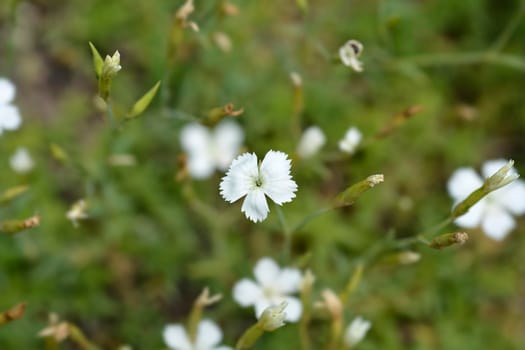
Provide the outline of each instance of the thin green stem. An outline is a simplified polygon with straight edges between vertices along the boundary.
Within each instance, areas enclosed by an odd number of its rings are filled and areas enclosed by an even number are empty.
[[[336,207],[331,206],[333,207],[326,207],[309,214],[304,218],[296,225],[291,229],[291,234],[295,233],[301,229],[305,226],[310,222],[319,216],[336,208]]]
[[[482,51],[480,52],[468,52],[456,53],[434,54],[427,54],[408,57],[400,59],[397,63],[404,64],[412,64],[424,67],[448,65],[467,65],[471,64],[484,63],[503,66],[521,71],[525,71],[525,59],[519,56],[491,51]]]
[[[283,232],[284,240],[284,252],[285,258],[288,262],[289,261],[291,256],[292,242],[292,231],[290,230],[283,211],[281,207],[279,205],[275,205],[276,210],[281,228]]]
[[[525,1],[522,0],[518,9],[514,14],[514,15],[500,34],[491,47],[491,50],[497,52],[502,50],[506,45],[516,30],[522,18],[525,14]]]

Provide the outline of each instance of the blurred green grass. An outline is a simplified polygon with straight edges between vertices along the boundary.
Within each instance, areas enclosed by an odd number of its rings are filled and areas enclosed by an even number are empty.
[[[223,326],[227,344],[232,344],[253,318],[252,310],[243,310],[232,302],[230,289],[238,278],[251,276],[252,266],[260,256],[272,255],[285,264],[282,235],[274,207],[267,221],[254,226],[241,215],[239,204],[227,205],[218,195],[219,176],[191,184],[197,197],[222,215],[208,223],[184,196],[183,184],[175,182],[182,112],[202,118],[209,109],[231,102],[246,109],[239,121],[246,130],[246,148],[261,156],[271,148],[293,154],[298,139],[290,134],[293,95],[288,73],[298,71],[304,80],[305,99],[302,126],[319,125],[327,135],[326,153],[331,153],[349,125],[358,126],[369,141],[396,113],[417,104],[425,109],[388,138],[372,142],[349,161],[323,163],[318,159],[294,164],[292,172],[300,188],[296,200],[282,208],[292,224],[322,206],[348,185],[374,173],[384,173],[386,182],[361,198],[355,206],[319,217],[294,237],[293,261],[310,251],[309,265],[318,277],[317,288],[343,289],[360,255],[393,229],[398,237],[411,236],[435,224],[449,213],[451,204],[445,189],[446,180],[457,166],[479,166],[486,158],[513,158],[522,174],[525,170],[525,144],[524,71],[488,64],[417,66],[403,60],[412,56],[488,50],[520,7],[521,1],[310,1],[308,13],[302,13],[293,2],[236,1],[241,14],[227,19],[216,16],[217,1],[197,1],[193,18],[201,28],[199,33],[185,32],[184,54],[172,63],[167,57],[171,18],[181,1],[8,1],[0,6],[0,75],[9,77],[18,85],[17,100],[25,122],[20,130],[0,137],[0,190],[27,183],[32,189],[9,206],[1,207],[1,219],[41,214],[42,227],[11,237],[0,237],[0,310],[22,300],[29,302],[26,317],[0,329],[0,349],[43,349],[43,341],[35,336],[45,325],[50,310],[78,324],[92,340],[109,349],[126,342],[138,349],[162,349],[161,330],[166,323],[184,321],[193,300],[204,286],[224,294],[226,299],[207,313]],[[374,325],[360,348],[412,349],[519,348],[525,345],[523,308],[525,257],[524,220],[519,218],[520,226],[502,243],[491,242],[478,231],[464,247],[441,251],[418,248],[423,257],[418,265],[388,269],[369,269],[346,311],[348,315],[364,314]],[[93,41],[102,54],[120,50],[123,68],[113,85],[114,99],[128,106],[158,80],[164,80],[160,94],[142,118],[114,133],[93,103],[97,88],[87,41]],[[350,37],[365,43],[363,74],[331,62],[330,57]],[[295,324],[263,338],[256,349],[298,349]],[[36,169],[28,175],[17,175],[7,167],[9,157],[20,144],[28,148],[36,161]],[[72,203],[81,197],[90,200],[92,217],[75,229],[64,215]],[[83,172],[52,160],[48,144],[59,144],[84,168]],[[503,51],[523,58],[525,28],[521,21]],[[138,166],[127,168],[109,167],[105,159],[109,153],[133,153]],[[218,49],[209,37],[218,30],[230,36],[234,48],[227,54]],[[321,324],[313,333],[320,343],[326,337]]]

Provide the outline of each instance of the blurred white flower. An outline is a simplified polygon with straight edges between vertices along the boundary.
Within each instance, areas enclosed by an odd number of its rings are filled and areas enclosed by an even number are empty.
[[[26,148],[22,147],[19,147],[14,154],[10,157],[10,165],[13,170],[18,173],[26,173],[32,170],[34,166],[33,160]]]
[[[363,71],[362,62],[357,59],[361,54],[363,50],[363,45],[359,41],[353,40],[348,40],[339,50],[339,56],[344,65],[348,66],[355,70],[355,71],[359,72]]]
[[[78,221],[89,217],[87,213],[87,204],[85,200],[81,199],[74,203],[70,209],[66,214],[66,216],[73,224],[76,228],[78,225]]]
[[[470,208],[467,213],[457,218],[455,222],[458,226],[466,228],[474,228],[480,226],[487,236],[495,240],[502,240],[515,227],[516,223],[512,215],[521,215],[525,214],[525,181],[521,180],[516,180],[511,183],[490,193]],[[484,181],[473,168],[464,167],[456,170],[452,175],[448,182],[447,186],[450,196],[454,199],[455,205],[465,199],[474,191],[481,187]],[[508,163],[506,160],[499,159],[485,162],[482,167],[482,173],[484,178],[488,178]],[[514,168],[510,170],[511,176],[515,176],[516,172]]]
[[[181,144],[188,156],[188,170],[191,176],[198,179],[204,179],[210,177],[217,167],[220,171],[225,171],[238,153],[244,139],[244,134],[242,129],[237,123],[227,120],[223,120],[211,131],[202,125],[195,123],[188,124],[181,130]]]
[[[324,134],[322,130],[317,126],[311,126],[306,129],[303,133],[299,142],[297,149],[297,154],[302,158],[307,158],[312,156],[316,154],[325,143],[326,139]]]
[[[223,336],[221,330],[213,321],[204,319],[200,321],[194,341],[191,340],[184,326],[180,324],[173,324],[165,326],[163,333],[163,337],[166,344],[171,350],[230,350],[233,348],[226,346],[221,346],[217,345],[221,342]]]
[[[352,347],[361,341],[366,335],[371,326],[371,322],[363,319],[360,315],[353,320],[347,328],[344,335],[344,342],[348,347]]]
[[[362,135],[360,131],[356,127],[352,127],[347,130],[343,139],[339,141],[339,149],[344,152],[350,154],[354,153],[357,147],[360,143],[362,139]]]
[[[14,98],[16,93],[16,88],[13,83],[9,80],[5,78],[0,78],[0,134],[2,134],[3,130],[13,130],[18,129],[22,121],[18,108],[12,104]]]
[[[302,279],[299,269],[289,268],[280,269],[276,262],[270,258],[262,258],[257,263],[254,269],[255,281],[248,279],[243,279],[236,283],[233,289],[233,296],[236,302],[244,307],[255,305],[255,314],[257,318],[261,317],[264,310],[271,306],[279,305],[283,302],[287,302],[285,313],[286,313],[285,320],[291,322],[296,322],[300,319],[302,312],[302,305],[299,299],[290,295],[299,291]]]
[[[254,153],[245,153],[237,157],[232,163],[225,177],[223,177],[220,186],[220,193],[225,200],[231,203],[236,201],[245,196],[246,196],[241,209],[245,214],[248,219],[254,222],[263,221],[267,217],[269,210],[265,195],[279,205],[292,201],[297,190],[297,185],[290,175],[291,162],[286,154],[282,152],[271,150],[267,152],[259,167],[257,157]]]

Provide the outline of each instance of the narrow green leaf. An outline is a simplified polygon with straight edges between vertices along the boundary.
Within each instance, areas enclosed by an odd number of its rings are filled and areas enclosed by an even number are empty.
[[[20,185],[22,186],[18,186],[7,189],[7,190],[0,194],[0,204],[8,203],[9,202],[20,195],[24,193],[28,190],[29,187],[24,185]]]
[[[136,102],[128,113],[126,117],[128,119],[132,119],[140,115],[148,106],[151,102],[155,96],[160,86],[161,81],[159,81],[147,92]]]
[[[94,67],[97,77],[100,77],[102,71],[102,67],[104,62],[101,56],[98,51],[95,47],[92,42],[89,42],[90,47],[92,52],[93,59],[93,63]]]

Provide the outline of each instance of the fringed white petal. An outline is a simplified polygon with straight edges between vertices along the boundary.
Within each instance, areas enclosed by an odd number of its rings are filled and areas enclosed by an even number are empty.
[[[252,221],[255,222],[263,221],[268,216],[269,209],[264,193],[261,189],[257,188],[250,190],[247,194],[240,211],[244,212],[247,218]]]
[[[291,161],[288,159],[286,154],[282,152],[270,150],[266,155],[261,164],[260,174],[263,185],[264,193],[270,197],[276,204],[281,205],[284,203],[289,202],[295,197],[295,193],[297,190],[297,185],[290,175]]]
[[[226,175],[222,179],[220,186],[220,194],[227,202],[235,202],[250,191],[254,184],[254,178],[258,176],[257,158],[256,154],[244,153],[233,160],[233,161]]]

